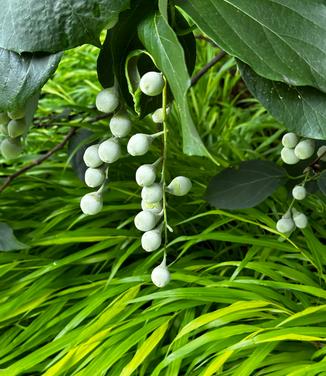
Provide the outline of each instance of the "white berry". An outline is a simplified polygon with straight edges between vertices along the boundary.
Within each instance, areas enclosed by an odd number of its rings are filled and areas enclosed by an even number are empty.
[[[289,148],[294,148],[297,144],[299,142],[299,138],[298,137],[295,133],[290,132],[288,133],[287,133],[283,136],[282,141],[283,146]]]
[[[294,150],[286,147],[284,147],[281,151],[281,157],[284,163],[291,165],[295,164],[299,162],[299,158],[295,155]]]
[[[153,122],[158,123],[163,123],[163,108],[159,108],[152,113],[152,118]],[[166,114],[167,116],[170,112],[170,108],[168,106],[166,109]]]
[[[314,153],[315,148],[315,144],[313,140],[307,139],[300,141],[296,146],[294,150],[295,155],[300,159],[303,160],[310,158]]]
[[[99,111],[106,113],[112,113],[117,108],[119,104],[119,100],[117,92],[115,88],[114,87],[110,87],[103,90],[97,95],[96,100],[96,106]]]
[[[92,188],[98,187],[98,186],[102,185],[105,180],[105,173],[102,169],[94,168],[88,168],[85,172],[85,181],[86,185]]]
[[[152,141],[152,137],[149,135],[148,135],[140,133],[133,135],[129,140],[127,146],[127,150],[130,155],[134,156],[138,156],[146,154],[148,151]]]
[[[151,274],[151,279],[154,285],[161,288],[166,286],[169,283],[170,279],[170,274],[168,269],[165,264],[160,264],[160,265],[154,268]]]
[[[277,221],[276,228],[280,233],[287,233],[293,230],[295,227],[294,221],[290,218],[281,218],[281,219]]]
[[[80,202],[80,207],[83,213],[87,215],[93,215],[97,214],[102,210],[103,204],[102,198],[101,194],[100,194],[96,192],[92,192],[87,194],[83,196]]]
[[[176,196],[183,196],[187,194],[191,189],[192,188],[192,184],[189,178],[182,176],[177,176],[179,177],[175,177],[167,187],[167,191],[171,194],[175,195]]]
[[[155,226],[157,221],[157,216],[151,212],[147,211],[141,211],[135,216],[134,221],[135,227],[139,230],[144,232],[152,230]]]
[[[127,114],[122,113],[118,113],[111,118],[109,125],[111,132],[113,136],[121,138],[127,136],[131,129],[131,125],[132,125],[131,121]]]
[[[144,200],[142,200],[141,203],[142,210],[150,211],[151,212],[155,214],[157,214],[161,213],[163,208],[162,206],[162,202],[160,201],[151,203],[147,202]]]
[[[98,153],[99,145],[100,144],[96,144],[89,146],[85,151],[83,157],[83,159],[87,167],[91,167],[94,168],[98,167],[103,164],[103,162],[100,158]]]
[[[165,84],[162,73],[152,71],[146,73],[141,77],[139,85],[140,86],[140,90],[145,94],[149,96],[154,96],[158,95],[163,92],[162,91],[164,87]]]
[[[152,252],[156,250],[161,246],[162,238],[160,229],[156,229],[145,232],[142,236],[141,240],[142,248],[147,252]]]
[[[147,201],[145,202],[152,203],[157,202],[162,200],[163,194],[163,192],[162,185],[158,183],[155,183],[150,186],[146,186],[142,188],[141,194],[142,200]]]
[[[99,145],[98,153],[101,160],[106,163],[113,163],[119,159],[121,155],[121,149],[119,143],[116,139],[112,138],[110,138]]]
[[[9,139],[4,139],[1,143],[0,147],[0,151],[4,158],[7,159],[13,159],[18,158],[22,150],[22,147],[20,141],[16,139],[16,140],[8,138]]]
[[[299,200],[303,200],[306,196],[306,190],[303,186],[297,185],[293,188],[292,193],[292,195],[294,199]]]
[[[155,182],[156,176],[156,170],[154,166],[150,164],[144,164],[139,167],[136,172],[136,176],[135,176],[137,184],[142,187],[151,185]]]
[[[306,228],[308,224],[308,220],[305,214],[301,213],[302,212],[297,212],[297,213],[293,215],[293,220],[295,224],[298,228],[302,229]]]
[[[321,161],[325,161],[326,163],[326,145],[322,145],[322,147],[321,145],[317,151],[317,155],[319,159],[320,158]]]
[[[24,134],[27,129],[27,126],[24,119],[20,119],[16,120],[13,120],[9,121],[7,128],[8,135],[12,138],[15,138],[20,136]]]

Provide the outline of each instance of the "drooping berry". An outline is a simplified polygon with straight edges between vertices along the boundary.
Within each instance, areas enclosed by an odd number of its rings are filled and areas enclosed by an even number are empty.
[[[320,158],[321,161],[325,161],[326,163],[326,145],[322,145],[322,147],[321,145],[317,151],[317,155],[319,159]]]
[[[103,162],[100,158],[98,153],[99,145],[100,144],[96,144],[89,146],[85,151],[83,157],[83,159],[87,167],[96,168],[102,165],[104,163]]]
[[[142,200],[143,200],[149,203],[154,203],[162,200],[163,194],[163,190],[162,185],[158,183],[155,183],[150,186],[146,186],[142,188],[141,194]]]
[[[141,91],[145,94],[149,96],[156,96],[162,93],[165,84],[162,73],[151,71],[146,73],[141,77],[139,85]]]
[[[167,187],[167,191],[171,194],[175,195],[176,196],[183,196],[187,194],[191,189],[192,188],[192,184],[189,178],[182,176],[177,176],[179,177],[175,177]]]
[[[132,125],[131,121],[129,117],[126,113],[118,113],[111,118],[109,125],[112,135],[116,137],[121,138],[127,136],[131,129],[131,125]]]
[[[283,146],[289,148],[296,148],[294,147],[298,144],[299,140],[298,136],[294,133],[292,132],[288,132],[290,133],[287,133],[283,136],[282,141]]]
[[[156,171],[155,167],[151,164],[144,164],[139,167],[136,172],[136,176],[135,176],[137,184],[142,187],[151,185],[155,182],[156,176]]]
[[[86,185],[92,188],[98,187],[98,186],[102,185],[105,180],[105,173],[102,169],[96,168],[88,168],[85,172],[85,181]]]
[[[99,145],[98,153],[101,160],[106,163],[113,163],[119,159],[121,155],[121,148],[119,143],[117,139],[111,138],[107,140],[106,140]]]
[[[303,160],[310,158],[314,153],[315,149],[315,143],[313,140],[309,139],[305,139],[305,140],[300,141],[296,146],[294,150],[295,155],[300,159]]]
[[[156,250],[161,246],[162,240],[161,229],[154,229],[149,231],[148,231],[143,234],[141,240],[142,248],[147,252],[152,252]]]
[[[7,138],[2,141],[0,147],[0,151],[4,158],[7,159],[14,159],[18,158],[21,153],[22,149],[21,143],[19,139],[15,139]]]
[[[149,211],[155,214],[157,214],[161,213],[163,208],[162,203],[161,201],[157,202],[150,203],[143,200],[142,199],[141,204],[142,210]]]
[[[96,192],[92,192],[87,194],[82,197],[80,203],[80,207],[83,213],[87,215],[93,215],[97,214],[101,211],[103,206],[103,202],[101,194]]]
[[[281,219],[277,221],[276,228],[280,233],[286,233],[290,232],[295,228],[295,224],[292,218],[281,218]]]
[[[298,185],[297,185],[293,188],[292,193],[292,195],[294,199],[299,200],[303,200],[306,196],[307,193],[305,187]]]
[[[146,134],[139,133],[134,135],[129,139],[127,146],[127,150],[130,155],[135,156],[140,156],[146,154],[148,151],[152,141],[153,140],[151,136]]]
[[[103,90],[97,95],[96,100],[96,106],[99,111],[106,113],[111,113],[115,111],[119,104],[119,99],[118,94],[115,88],[114,87],[110,87]]]
[[[293,220],[295,224],[298,228],[302,229],[306,228],[308,224],[308,220],[305,214],[302,213],[297,211],[298,210],[293,210]]]
[[[284,147],[281,151],[281,157],[284,163],[292,165],[297,163],[299,162],[299,158],[295,155],[294,149],[289,149],[291,148]]]
[[[151,274],[151,279],[154,285],[161,288],[166,286],[169,283],[170,279],[170,274],[165,262],[161,264],[154,268]]]
[[[27,130],[27,126],[25,120],[23,119],[19,119],[17,120],[13,120],[9,121],[7,128],[8,134],[11,138],[15,138],[20,136],[24,134]]]
[[[134,221],[135,227],[139,230],[144,232],[152,230],[155,226],[157,222],[157,216],[151,212],[147,211],[141,211],[135,216]]]

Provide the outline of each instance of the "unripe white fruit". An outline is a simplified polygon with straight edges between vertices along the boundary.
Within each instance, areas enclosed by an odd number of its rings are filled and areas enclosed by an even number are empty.
[[[141,211],[136,215],[134,219],[135,227],[139,230],[144,232],[152,230],[155,226],[157,221],[157,216],[151,212],[147,211]]]
[[[150,203],[143,200],[142,199],[141,204],[142,210],[149,211],[155,214],[157,214],[161,213],[163,208],[162,203],[161,201],[157,202]]]
[[[295,227],[294,220],[293,222],[292,218],[281,218],[281,219],[277,221],[276,228],[280,233],[287,233],[293,230]]]
[[[158,123],[163,123],[163,108],[159,108],[153,112],[152,117],[153,122]],[[168,106],[166,109],[166,114],[167,116],[170,112],[170,108]]]
[[[93,215],[97,214],[102,210],[103,204],[102,198],[101,194],[100,194],[96,192],[92,192],[87,194],[83,196],[80,202],[80,207],[83,213],[87,215]]]
[[[161,288],[166,286],[169,283],[170,279],[170,274],[168,269],[166,265],[162,263],[158,266],[154,268],[151,274],[151,279],[154,285]]]
[[[150,186],[146,186],[142,188],[141,194],[142,200],[143,200],[149,203],[154,203],[162,200],[163,194],[163,190],[162,185],[158,183],[155,183]]]
[[[307,139],[300,141],[296,146],[294,150],[295,155],[300,159],[303,160],[310,158],[314,153],[315,148],[315,144],[313,140]]]
[[[142,236],[141,240],[142,248],[147,252],[152,252],[156,250],[161,246],[162,238],[160,229],[156,229],[145,232]]]
[[[0,125],[7,125],[10,119],[7,114],[8,113],[0,112]]]
[[[155,71],[151,71],[146,73],[141,77],[139,85],[140,89],[143,93],[149,96],[155,96],[160,94],[163,90],[165,84],[162,73],[154,72]]]
[[[138,156],[146,154],[148,151],[152,141],[152,137],[149,135],[148,135],[140,133],[133,135],[129,140],[127,146],[127,150],[130,155],[134,156]]]
[[[8,134],[11,138],[15,138],[20,136],[24,134],[27,129],[27,127],[26,123],[24,119],[20,119],[18,120],[13,120],[9,121],[7,128]]]
[[[283,136],[282,141],[283,146],[289,148],[293,148],[298,144],[299,140],[298,136],[294,133],[290,132],[288,133],[287,133]]]
[[[112,113],[117,108],[119,104],[119,100],[117,92],[115,88],[114,87],[110,87],[103,90],[97,95],[96,100],[96,106],[99,111],[106,113]]]
[[[297,163],[299,162],[299,158],[295,155],[294,150],[289,148],[285,147],[281,150],[281,157],[284,163],[292,165]]]
[[[102,169],[92,168],[88,168],[85,172],[85,181],[86,185],[92,188],[94,188],[100,186],[105,180],[105,173]]]
[[[305,214],[304,214],[300,212],[296,212],[293,216],[293,220],[295,224],[298,228],[302,229],[306,228],[308,224],[308,220]]]
[[[119,159],[121,155],[121,148],[119,143],[115,138],[111,138],[101,143],[98,150],[98,153],[101,160],[106,163],[113,163]]]
[[[8,138],[3,140],[0,147],[0,151],[4,158],[7,159],[13,159],[18,158],[22,150],[22,147],[20,142],[21,141]]]
[[[319,159],[320,158],[321,161],[325,161],[326,163],[326,145],[322,145],[322,147],[321,145],[317,151],[317,155]]]
[[[10,119],[14,120],[23,119],[25,116],[25,109],[23,108],[19,109],[16,109],[7,113],[10,118]]]
[[[306,190],[303,186],[297,185],[293,188],[292,193],[292,195],[294,199],[299,200],[303,200],[306,196]]]
[[[83,157],[83,159],[87,167],[96,168],[103,164],[103,162],[100,158],[98,153],[99,145],[100,144],[96,144],[89,146],[85,151]]]
[[[167,191],[172,194],[176,196],[183,196],[187,194],[191,189],[192,188],[192,184],[189,178],[182,176],[177,176],[179,177],[175,177],[167,187]]]
[[[150,186],[155,182],[156,176],[156,170],[154,166],[150,164],[144,164],[139,167],[136,172],[136,176],[135,176],[137,184],[142,187],[146,186]]]
[[[117,114],[112,117],[109,124],[110,129],[113,136],[121,138],[127,136],[131,129],[131,127],[132,123],[127,114],[121,113],[122,114]]]

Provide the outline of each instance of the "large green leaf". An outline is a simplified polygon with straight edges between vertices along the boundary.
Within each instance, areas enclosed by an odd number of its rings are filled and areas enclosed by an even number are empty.
[[[23,107],[28,99],[35,94],[36,94],[56,69],[61,57],[61,53],[48,55],[42,54],[26,54],[18,55],[17,53],[0,48],[0,110],[13,109]]]
[[[295,87],[279,82],[269,80],[258,75],[246,64],[238,62],[241,74],[248,88],[270,112],[273,116],[284,123],[287,128],[303,136],[318,139],[326,139],[326,94],[314,88],[308,87]]]
[[[12,228],[8,225],[4,223],[0,222],[0,251],[10,251],[23,249],[28,247],[28,246],[18,241],[14,235]]]
[[[206,34],[222,47],[226,52],[239,58],[251,66],[257,73],[270,79],[282,81],[292,85],[305,85],[314,86],[326,92],[326,3],[322,0],[196,0],[190,1],[176,0],[176,4],[182,8]]]
[[[1,5],[0,32],[0,47],[18,52],[34,52],[38,51],[55,52],[71,48],[84,43],[91,43],[99,46],[99,34],[104,27],[110,28],[117,21],[119,13],[129,7],[129,0],[90,0],[84,1],[46,0],[28,0],[24,1],[18,0],[2,0]]]
[[[238,209],[249,208],[259,204],[272,194],[282,181],[285,175],[285,171],[270,161],[253,160],[242,162],[238,168],[229,168],[224,170],[213,178],[208,187],[206,197],[207,201],[214,206],[221,209]]]
[[[138,27],[139,36],[144,45],[152,56],[158,68],[163,72],[167,79],[170,87],[173,94],[180,114],[183,139],[183,149],[186,154],[204,156],[209,155],[199,136],[191,116],[187,100],[187,92],[190,86],[190,80],[185,59],[184,51],[180,44],[176,35],[163,16],[155,13],[145,19]]]

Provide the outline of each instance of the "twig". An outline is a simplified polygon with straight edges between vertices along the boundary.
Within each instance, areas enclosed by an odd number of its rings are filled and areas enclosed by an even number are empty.
[[[39,165],[50,157],[59,150],[63,148],[71,137],[74,135],[77,130],[77,128],[71,128],[70,130],[61,142],[55,146],[46,153],[39,158],[26,165],[22,168],[16,172],[6,178],[4,182],[0,187],[0,193],[4,191],[11,183],[16,178],[34,167]]]
[[[227,54],[223,51],[222,51],[219,53],[212,59],[195,75],[191,78],[191,86],[194,86],[203,75],[219,61]]]

